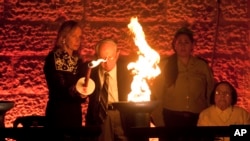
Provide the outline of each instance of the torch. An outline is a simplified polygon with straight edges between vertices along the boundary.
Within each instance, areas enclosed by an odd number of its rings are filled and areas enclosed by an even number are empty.
[[[94,60],[89,63],[88,64],[88,69],[85,77],[80,78],[77,82],[76,86],[75,86],[77,91],[84,97],[88,96],[88,95],[92,94],[95,88],[95,84],[93,80],[90,77],[91,72],[92,68],[97,67],[100,63],[105,62],[108,60],[106,59],[97,59],[99,60]]]

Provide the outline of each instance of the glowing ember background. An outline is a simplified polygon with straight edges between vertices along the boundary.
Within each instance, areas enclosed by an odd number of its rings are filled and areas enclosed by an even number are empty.
[[[152,47],[162,55],[166,55],[171,52],[171,42],[175,31],[184,24],[189,24],[195,33],[196,44],[195,53],[207,59],[213,70],[216,80],[228,80],[236,87],[239,93],[239,100],[238,105],[250,111],[250,61],[249,57],[250,51],[250,1],[246,0],[235,0],[233,1],[221,0],[220,9],[220,20],[217,27],[217,14],[218,16],[217,0],[206,0],[201,2],[193,0],[132,0],[59,0],[39,0],[39,2],[32,0],[11,0],[13,1],[0,0],[0,79],[0,100],[8,100],[15,101],[15,107],[7,113],[5,122],[7,127],[11,126],[16,117],[21,116],[25,116],[34,114],[43,116],[47,100],[47,89],[42,70],[44,58],[53,46],[59,25],[66,19],[74,19],[81,20],[84,32],[82,48],[81,52],[85,60],[91,59],[94,53],[93,48],[98,41],[104,38],[110,37],[117,40],[122,55],[127,55],[133,52],[137,49],[127,27],[131,17],[136,16],[138,17],[146,35],[146,39],[150,46]],[[83,111],[85,111],[87,105],[83,105]],[[218,26],[218,35],[216,38],[216,30]]]

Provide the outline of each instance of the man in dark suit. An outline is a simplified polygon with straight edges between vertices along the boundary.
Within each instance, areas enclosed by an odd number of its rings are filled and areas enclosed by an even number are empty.
[[[119,58],[119,51],[116,44],[113,40],[109,39],[105,39],[100,42],[96,47],[96,55],[97,59],[105,59],[107,62],[103,62],[98,66],[92,69],[90,78],[95,81],[95,89],[93,93],[89,97],[89,102],[86,117],[86,126],[91,125],[100,125],[102,129],[102,134],[98,137],[97,141],[126,141],[128,140],[125,134],[124,127],[124,123],[121,118],[120,113],[112,104],[113,102],[126,101],[128,95],[131,90],[130,88],[133,77],[127,68],[128,63],[131,61],[128,57],[123,58],[120,56]],[[103,95],[102,90],[104,83],[104,73],[109,73],[108,88],[108,105],[104,112],[101,102],[102,96]]]

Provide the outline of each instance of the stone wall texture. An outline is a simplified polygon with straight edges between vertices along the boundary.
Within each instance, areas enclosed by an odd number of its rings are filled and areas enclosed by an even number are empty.
[[[81,21],[84,34],[82,40],[81,53],[85,60],[91,59],[94,53],[93,49],[98,41],[104,38],[112,38],[117,41],[122,55],[127,55],[137,50],[127,26],[129,24],[131,17],[138,17],[138,21],[142,26],[145,33],[147,42],[153,48],[163,56],[168,55],[172,52],[171,43],[174,34],[177,29],[184,25],[188,26],[194,31],[196,43],[194,54],[202,57],[208,61],[213,70],[215,81],[228,80],[236,87],[239,94],[239,99],[237,104],[250,112],[250,61],[249,57],[250,49],[250,0],[0,0],[0,89],[0,100],[6,100],[15,101],[15,106],[6,113],[5,122],[5,126],[11,127],[16,117],[31,115],[44,115],[47,99],[47,89],[43,71],[44,58],[53,47],[58,28],[63,21],[72,19]],[[85,111],[87,105],[83,105],[83,111]]]

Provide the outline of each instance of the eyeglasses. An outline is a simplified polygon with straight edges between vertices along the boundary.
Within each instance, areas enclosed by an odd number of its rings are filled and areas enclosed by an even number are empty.
[[[227,96],[231,96],[231,92],[227,91],[215,91],[215,95],[220,95]]]
[[[116,58],[115,57],[111,57],[101,58],[100,56],[100,59],[102,59],[106,61],[106,62],[108,61],[112,61]]]

